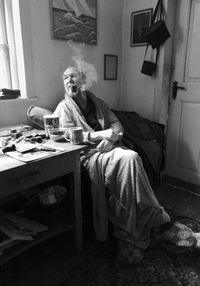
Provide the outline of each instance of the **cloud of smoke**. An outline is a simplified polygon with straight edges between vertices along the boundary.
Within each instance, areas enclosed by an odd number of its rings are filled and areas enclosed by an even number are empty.
[[[98,79],[97,73],[95,68],[94,65],[89,63],[85,61],[81,51],[78,47],[76,47],[70,43],[70,47],[72,48],[74,56],[72,57],[72,61],[74,64],[78,69],[82,77],[82,90],[86,90],[92,87],[94,83],[96,83]]]

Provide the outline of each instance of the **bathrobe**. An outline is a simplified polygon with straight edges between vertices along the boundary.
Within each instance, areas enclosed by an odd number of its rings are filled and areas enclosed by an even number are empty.
[[[110,219],[114,227],[114,234],[117,239],[130,243],[134,246],[144,249],[148,247],[152,228],[156,228],[169,221],[170,217],[160,204],[155,196],[145,172],[141,158],[137,153],[123,146],[120,141],[114,143],[112,148],[109,152],[101,153],[98,150],[98,143],[89,145],[87,151],[81,155],[81,162],[88,171],[90,177],[92,198],[93,219],[96,236],[99,241],[103,241],[107,239],[108,231],[108,221]],[[54,114],[58,115],[60,120],[60,126],[64,128],[69,128],[75,126],[81,126],[85,132],[93,132],[94,130],[87,123],[79,107],[72,98],[65,94],[65,98],[60,102],[54,112]],[[93,102],[95,106],[98,121],[102,129],[112,128],[117,132],[123,132],[123,128],[117,118],[104,101],[87,90],[86,94]]]

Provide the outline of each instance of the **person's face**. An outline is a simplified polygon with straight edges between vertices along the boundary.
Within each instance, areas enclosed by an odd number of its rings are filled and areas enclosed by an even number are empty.
[[[71,68],[66,69],[63,75],[63,81],[66,93],[70,96],[72,97],[76,95],[77,95],[80,90],[81,82],[80,75],[79,71],[75,68],[73,67],[69,67]]]

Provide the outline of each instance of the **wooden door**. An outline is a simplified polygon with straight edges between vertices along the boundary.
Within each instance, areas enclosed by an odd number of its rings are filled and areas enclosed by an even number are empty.
[[[174,48],[173,55],[173,70],[171,82],[171,86],[176,81],[179,88],[173,98],[173,90],[171,87],[169,114],[167,132],[166,168],[166,173],[169,175],[184,181],[199,185],[200,185],[200,0],[177,0]]]

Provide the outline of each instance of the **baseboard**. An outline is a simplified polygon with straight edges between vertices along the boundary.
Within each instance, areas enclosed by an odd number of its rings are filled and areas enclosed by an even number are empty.
[[[171,176],[165,174],[161,174],[161,182],[166,184],[171,185],[183,191],[192,193],[196,195],[200,196],[200,186],[194,185],[190,183],[186,182]]]

